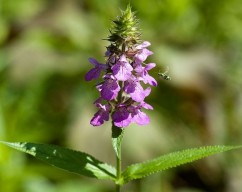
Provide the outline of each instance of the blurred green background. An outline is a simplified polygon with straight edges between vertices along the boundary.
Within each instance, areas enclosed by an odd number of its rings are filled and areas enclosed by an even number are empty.
[[[110,124],[108,123],[101,127],[91,127],[89,122],[96,110],[92,103],[98,96],[94,82],[84,82],[84,75],[90,69],[89,56],[104,62],[104,52],[108,42],[102,39],[107,37],[111,22],[129,2],[137,13],[142,31],[142,39],[152,42],[150,49],[155,53],[148,60],[158,65],[152,72],[159,84],[146,101],[154,107],[154,111],[148,111],[151,121],[150,125],[143,127],[133,125],[126,129],[123,145],[123,166],[150,159],[162,154],[181,149],[206,145],[229,144],[242,144],[242,0],[236,0],[135,0],[131,1],[103,0],[0,0],[0,140],[11,141],[24,141],[55,144],[87,152],[101,160],[111,164],[115,163],[110,136]],[[220,155],[216,155],[197,162],[151,176],[142,180],[134,181],[123,187],[124,192],[160,192],[242,192],[242,155],[240,150]],[[1,145],[0,150],[0,192],[111,192],[115,188],[111,182],[86,178],[63,171],[45,164],[31,157]],[[159,79],[157,73],[165,70],[169,68],[170,81]]]

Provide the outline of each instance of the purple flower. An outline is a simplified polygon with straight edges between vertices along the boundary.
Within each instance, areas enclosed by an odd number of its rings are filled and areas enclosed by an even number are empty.
[[[155,63],[150,63],[146,65],[145,66],[145,67],[140,66],[142,65],[137,66],[134,70],[135,70],[137,77],[138,75],[139,80],[142,80],[146,85],[147,83],[153,86],[157,86],[157,82],[156,81],[153,77],[148,74],[148,70],[149,70],[155,67],[156,66]]]
[[[140,102],[139,106],[140,108],[144,108],[148,110],[153,110],[153,107],[145,102],[143,101],[141,102]]]
[[[114,111],[114,112],[112,116],[112,120],[113,120],[115,126],[120,127],[126,127],[132,122],[132,118],[130,113],[127,109],[127,107],[123,106],[119,107]]]
[[[111,56],[111,53],[109,49],[108,48],[106,52],[105,53],[106,58],[107,57]]]
[[[103,124],[105,120],[106,121],[108,121],[109,120],[110,106],[109,104],[103,105],[99,103],[96,104],[99,109],[97,113],[95,113],[93,118],[92,118],[90,122],[91,124],[91,125],[95,126],[99,126]]]
[[[143,101],[145,97],[149,95],[151,91],[152,90],[148,87],[145,91],[143,88],[140,84],[138,80],[134,79],[130,79],[127,81],[125,81],[124,86],[124,91],[129,94],[130,94],[131,97],[134,101],[139,102]]]
[[[136,45],[136,49],[143,49],[151,45],[151,43],[147,41],[144,41],[143,43],[137,46]]]
[[[136,65],[137,65],[143,62],[147,59],[148,56],[153,54],[153,52],[145,48],[147,47],[151,44],[147,41],[144,41],[143,43],[137,46],[136,47],[136,48],[138,51],[136,55],[134,56]]]
[[[129,109],[130,113],[131,111],[132,121],[138,124],[139,125],[146,125],[150,123],[150,119],[149,118],[145,113],[141,111],[139,106],[133,107],[135,106],[131,106]]]
[[[111,68],[113,72],[113,74],[117,79],[117,80],[121,81],[125,81],[130,78],[131,74],[131,72],[133,69],[129,62],[127,60],[125,56],[126,55],[122,55],[117,63],[112,66]]]
[[[152,106],[148,104],[143,101],[139,104],[140,105],[130,108],[129,111],[130,111],[132,116],[132,120],[139,125],[146,125],[150,123],[150,119],[149,118],[145,113],[141,111],[141,108],[144,108],[149,110],[153,110],[153,107]]]
[[[114,113],[113,112],[112,119],[113,121],[115,126],[120,127],[127,127],[130,123],[134,122],[138,124],[139,125],[145,125],[149,124],[150,120],[148,116],[143,112],[142,113],[141,108],[145,106],[145,107],[149,109],[153,109],[150,105],[144,102],[141,102],[140,104],[136,106],[131,104],[129,105],[122,104],[119,106],[117,108]]]
[[[85,76],[85,80],[87,81],[91,81],[93,79],[98,79],[100,75],[101,71],[105,71],[107,69],[107,65],[106,64],[102,64],[98,62],[98,61],[93,58],[89,58],[89,62],[94,65],[94,69],[93,67]]]
[[[141,49],[135,56],[135,61],[136,63],[140,63],[144,62],[147,58],[148,56],[153,54],[153,52],[145,48],[143,49]]]
[[[120,92],[120,87],[117,80],[111,75],[106,75],[103,83],[97,86],[97,88],[100,92],[101,93],[101,97],[105,100],[112,100],[117,97],[119,90]]]

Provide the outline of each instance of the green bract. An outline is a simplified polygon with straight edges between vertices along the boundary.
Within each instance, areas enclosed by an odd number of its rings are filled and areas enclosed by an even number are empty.
[[[129,6],[127,6],[126,10],[122,12],[121,16],[117,17],[117,19],[113,21],[114,23],[114,25],[110,32],[111,33],[107,40],[108,40],[113,43],[114,43],[119,46],[125,42],[126,44],[130,42],[136,43],[139,40],[140,34],[138,26],[138,21],[135,17],[135,16],[134,12],[131,11],[131,7]]]

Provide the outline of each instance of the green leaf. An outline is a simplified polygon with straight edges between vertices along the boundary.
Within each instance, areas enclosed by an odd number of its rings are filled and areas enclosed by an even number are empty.
[[[123,137],[124,131],[122,128],[116,127],[114,124],[112,127],[112,144],[117,157],[120,159],[121,157],[121,145]]]
[[[23,142],[17,142],[13,143],[0,141],[2,143],[8,146],[18,150],[29,154],[41,160],[59,168],[82,175],[99,179],[108,179],[115,180],[116,170],[111,166],[102,162],[87,154],[82,152],[76,151],[61,147],[57,146],[50,145],[44,144],[39,144]]]
[[[142,178],[151,174],[171,168],[187,163],[192,162],[205,157],[218,153],[223,152],[234,149],[241,148],[242,146],[208,146],[204,147],[196,148],[184,150],[163,155],[155,159],[145,162],[131,165],[124,170],[122,174],[123,184],[126,183],[131,180],[136,179]]]

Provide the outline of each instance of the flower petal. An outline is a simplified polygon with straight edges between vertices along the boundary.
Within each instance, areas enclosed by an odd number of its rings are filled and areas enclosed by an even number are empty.
[[[135,62],[139,63],[140,62],[144,62],[147,58],[148,56],[153,54],[153,52],[145,48],[145,49],[140,50],[139,53],[138,52],[135,56]]]
[[[147,65],[146,63],[145,70],[147,70],[148,71],[155,67],[157,65],[154,63],[148,63]]]
[[[85,74],[85,80],[87,81],[91,81],[93,79],[98,79],[100,75],[101,71],[97,68],[92,68],[92,69],[88,71],[90,72],[87,72],[86,76]]]
[[[142,107],[148,110],[153,110],[153,107],[147,103],[143,101],[142,101],[139,106],[140,107]]]
[[[117,97],[119,90],[120,92],[120,87],[117,81],[118,80],[116,80],[109,78],[108,79],[107,78],[103,84],[102,84],[100,88],[101,92],[101,97],[106,100],[112,100]]]
[[[132,67],[126,59],[126,57],[122,55],[119,60],[116,64],[112,66],[113,75],[117,78],[117,80],[121,81],[125,81],[130,78],[131,74],[131,72],[133,69]]]
[[[92,58],[87,59],[89,60],[89,62],[95,66],[97,66],[99,63],[96,59]]]
[[[147,47],[151,45],[151,43],[147,41],[144,41],[143,43],[137,46],[136,45],[136,49],[142,49]]]
[[[112,118],[113,121],[115,126],[120,127],[127,127],[132,121],[131,115],[130,114],[126,108],[124,107],[122,107],[118,109],[113,113]]]
[[[138,111],[138,112],[135,116],[134,114],[133,121],[135,122],[139,125],[146,125],[150,123],[150,120],[148,116],[143,112],[139,110]]]
[[[103,124],[105,122],[103,121],[108,121],[109,119],[109,111],[105,111],[100,109],[97,113],[95,113],[93,118],[91,119],[90,124],[94,126],[99,126]]]
[[[102,64],[97,61],[97,60],[93,58],[89,58],[89,62],[94,65],[94,68],[93,68],[87,72],[87,74],[85,76],[85,80],[87,81],[91,81],[93,79],[98,79],[100,75],[101,71],[103,71],[107,69],[107,65],[106,64]]]

